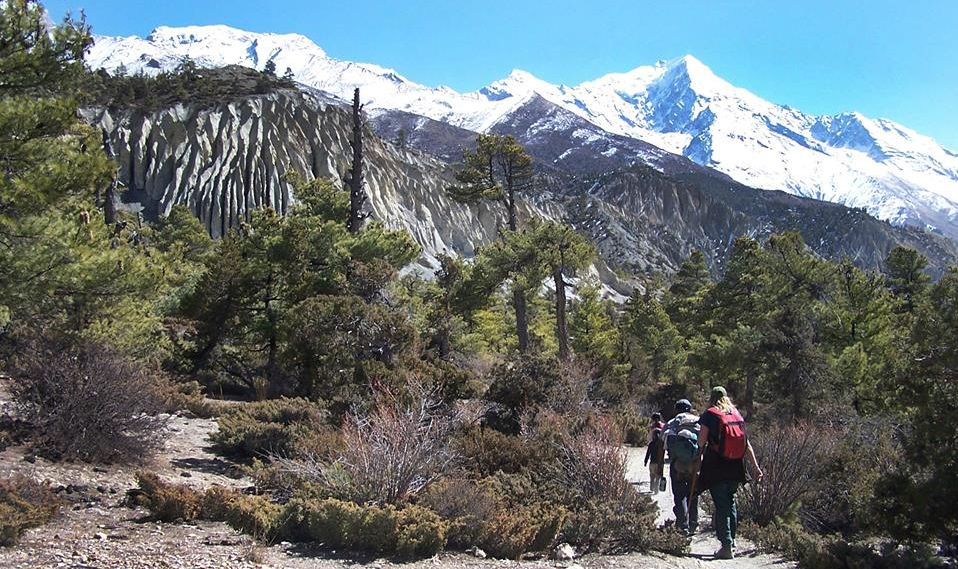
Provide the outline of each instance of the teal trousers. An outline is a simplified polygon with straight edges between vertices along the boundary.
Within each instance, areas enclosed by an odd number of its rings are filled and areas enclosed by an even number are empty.
[[[713,523],[717,537],[723,546],[731,546],[735,539],[737,523],[737,512],[735,502],[735,495],[740,483],[735,481],[722,481],[714,484],[709,490],[714,503],[715,509],[713,516]]]

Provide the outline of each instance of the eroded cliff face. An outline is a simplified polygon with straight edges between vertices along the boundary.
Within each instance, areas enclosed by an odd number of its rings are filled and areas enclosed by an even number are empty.
[[[602,173],[609,160],[592,163],[584,154],[573,172],[556,167],[548,150],[575,143],[560,130],[547,140],[527,142],[543,173],[540,191],[522,202],[522,217],[535,215],[568,222],[595,242],[602,258],[589,271],[614,296],[626,294],[647,275],[673,273],[695,248],[704,251],[717,275],[735,237],[745,234],[761,239],[777,231],[798,229],[812,249],[827,258],[851,257],[863,267],[877,268],[892,247],[899,243],[914,247],[929,257],[933,271],[939,272],[958,258],[958,250],[952,241],[917,231],[893,227],[858,210],[784,194],[748,188],[701,167],[672,167],[641,165],[637,156],[622,157],[623,164]],[[147,219],[166,215],[176,203],[189,206],[217,238],[249,217],[251,210],[266,205],[284,213],[295,200],[289,173],[307,180],[325,176],[342,188],[350,154],[351,115],[344,103],[314,91],[280,90],[268,94],[243,97],[227,103],[173,107],[153,112],[97,108],[83,111],[88,122],[106,130],[118,156],[120,181],[127,186],[123,201],[141,206]],[[391,227],[406,229],[425,250],[419,264],[427,271],[437,266],[435,255],[448,252],[470,258],[506,224],[499,204],[466,205],[453,200],[445,189],[454,182],[450,164],[418,149],[401,149],[368,131],[365,140],[368,207],[374,217]],[[466,132],[424,131],[410,123],[411,141],[444,150],[444,156],[460,155]],[[381,131],[391,123],[375,116],[371,124]],[[604,157],[600,147],[592,153]]]
[[[147,219],[166,215],[175,204],[187,204],[217,238],[248,217],[252,209],[266,205],[285,213],[295,199],[288,175],[293,173],[304,179],[329,178],[341,186],[349,165],[351,118],[345,108],[317,93],[285,90],[201,109],[181,105],[151,113],[124,110],[86,109],[83,116],[93,125],[105,129],[112,140],[120,166],[119,179],[127,188],[123,202],[141,205]],[[496,204],[466,205],[452,200],[444,189],[454,181],[450,166],[421,152],[401,150],[369,133],[365,140],[368,207],[374,217],[391,227],[407,229],[423,247],[427,265],[436,253],[447,251],[470,257],[480,245],[493,238],[503,217]]]

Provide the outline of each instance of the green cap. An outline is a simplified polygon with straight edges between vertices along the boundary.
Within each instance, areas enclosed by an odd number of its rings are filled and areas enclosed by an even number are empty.
[[[712,388],[710,398],[710,402],[714,403],[723,398],[727,396],[727,392],[725,388],[721,386],[716,386]]]

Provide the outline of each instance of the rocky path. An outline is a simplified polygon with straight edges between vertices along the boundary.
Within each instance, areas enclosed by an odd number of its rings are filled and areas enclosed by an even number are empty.
[[[123,503],[126,490],[135,486],[135,468],[52,463],[39,457],[26,460],[24,447],[13,446],[0,451],[0,477],[23,475],[50,482],[65,500],[62,512],[49,524],[26,532],[19,545],[0,549],[0,567],[7,569],[63,568],[80,569],[178,569],[197,568],[250,569],[260,567],[300,569],[440,569],[649,569],[662,567],[695,568],[703,567],[756,569],[791,566],[769,556],[755,554],[751,546],[743,542],[739,558],[733,561],[711,561],[711,554],[717,545],[710,533],[694,537],[690,556],[677,557],[660,554],[609,556],[590,555],[570,561],[513,561],[482,559],[462,553],[450,553],[410,563],[399,563],[382,559],[355,559],[315,548],[284,543],[263,545],[221,523],[159,524],[147,520],[146,510],[129,508]],[[170,437],[163,449],[144,467],[169,480],[204,488],[216,484],[239,489],[252,484],[231,464],[213,454],[206,437],[217,428],[214,420],[173,416],[170,422]],[[648,491],[648,470],[641,465],[645,449],[629,449],[630,477],[643,491]],[[671,516],[670,492],[654,496],[660,508],[660,524]],[[5,403],[0,389],[0,414]]]
[[[705,567],[716,569],[732,568],[749,569],[775,568],[780,569],[794,568],[795,564],[784,561],[778,557],[759,553],[753,544],[741,538],[737,539],[736,560],[715,560],[713,554],[720,545],[712,530],[710,517],[700,503],[700,531],[692,538],[690,554],[686,557],[678,558],[670,558],[668,564],[661,566],[686,568]],[[651,495],[648,468],[643,464],[646,448],[641,448],[627,448],[629,466],[628,477],[642,491],[650,494],[659,507],[658,524],[662,524],[675,519],[672,510],[673,503],[670,482],[665,491]],[[668,481],[668,464],[664,474]],[[701,502],[709,499],[703,496]]]

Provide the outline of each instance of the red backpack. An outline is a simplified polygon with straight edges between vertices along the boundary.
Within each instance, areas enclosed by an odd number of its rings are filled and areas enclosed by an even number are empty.
[[[722,458],[730,460],[739,460],[745,457],[747,442],[745,428],[745,422],[736,409],[727,414],[714,406],[708,410],[719,417],[718,439],[719,443],[718,453]]]

